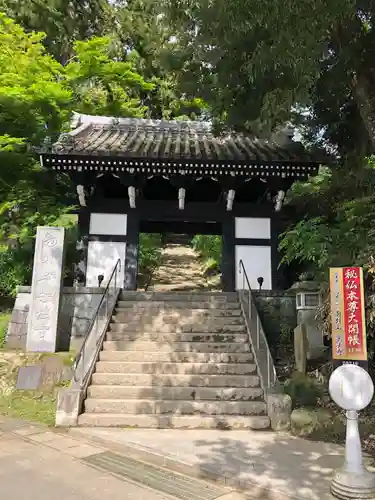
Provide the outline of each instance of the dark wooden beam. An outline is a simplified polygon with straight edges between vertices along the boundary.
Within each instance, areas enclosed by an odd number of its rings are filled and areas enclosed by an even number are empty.
[[[126,253],[125,266],[124,289],[127,290],[136,290],[137,286],[138,261],[139,257],[139,224],[140,222],[137,213],[129,213],[127,221],[127,238]]]
[[[140,232],[145,233],[153,233],[162,234],[171,233],[175,234],[204,235],[222,235],[222,224],[217,222],[209,223],[196,221],[198,222],[169,221],[152,221],[142,220],[140,224]]]
[[[84,286],[86,283],[87,263],[89,235],[90,213],[87,208],[81,208],[78,214],[78,238],[76,246],[77,252],[77,262],[75,268],[75,279],[76,283]]]

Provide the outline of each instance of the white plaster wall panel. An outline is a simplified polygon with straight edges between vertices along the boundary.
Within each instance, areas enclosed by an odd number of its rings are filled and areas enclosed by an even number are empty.
[[[90,213],[90,226],[89,230],[90,234],[101,235],[124,236],[127,234],[127,214],[105,213]]]
[[[248,238],[257,239],[271,239],[271,220],[268,218],[253,218],[235,217],[235,237],[244,239]]]
[[[258,277],[263,277],[264,280],[262,288],[264,290],[272,290],[272,271],[271,248],[270,246],[254,246],[236,245],[235,251],[236,267],[236,290],[242,289],[242,274],[239,273],[240,268],[239,264],[242,259],[252,290],[259,290],[259,285],[257,281]]]
[[[98,275],[104,275],[104,279],[101,286],[105,286],[107,283],[118,259],[121,259],[121,272],[118,274],[121,288],[124,282],[124,275],[126,248],[126,242],[112,242],[90,241],[88,245],[87,267],[86,278],[86,287],[98,287]]]

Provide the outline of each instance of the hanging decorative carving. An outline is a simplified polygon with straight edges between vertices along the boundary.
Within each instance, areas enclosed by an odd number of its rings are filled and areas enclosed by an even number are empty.
[[[67,133],[62,133],[64,134],[61,134],[58,140],[52,147],[52,152],[57,153],[61,153],[75,147],[75,140],[73,136],[71,134]]]

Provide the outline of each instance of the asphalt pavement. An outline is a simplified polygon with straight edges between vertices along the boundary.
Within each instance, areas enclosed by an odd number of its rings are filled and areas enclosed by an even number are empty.
[[[65,440],[64,450],[57,450],[37,442],[28,441],[13,433],[0,433],[0,495],[2,500],[125,500],[171,500],[170,496],[165,496],[153,490],[148,489],[136,484],[119,479],[114,476],[91,467],[83,463],[80,459],[98,451],[88,445],[69,446]]]

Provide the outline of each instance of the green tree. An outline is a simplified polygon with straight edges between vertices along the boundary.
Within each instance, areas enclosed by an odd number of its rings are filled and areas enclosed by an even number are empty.
[[[374,26],[375,2],[363,0],[285,2],[280,0],[236,0],[229,2],[222,0],[165,0],[164,4],[174,24],[179,42],[176,46],[176,60],[179,65],[181,82],[208,102],[215,117],[223,125],[249,130],[257,134],[265,133],[289,120],[301,128],[310,146],[321,145],[334,155],[335,161],[315,178],[303,183],[296,183],[287,196],[287,202],[294,210],[294,219],[280,244],[286,264],[298,263],[301,271],[317,278],[327,286],[328,266],[363,265],[366,270],[367,310],[371,335],[375,330],[375,319],[374,212],[374,161],[371,156],[375,151],[375,35]],[[323,311],[329,329],[328,301]]]
[[[0,0],[0,9],[23,27],[27,31],[42,31],[46,33],[44,43],[50,53],[59,61],[64,64],[69,60],[73,53],[74,42],[78,40],[85,40],[94,36],[105,34],[111,25],[111,9],[107,0]]]
[[[32,253],[32,244],[36,226],[43,224],[53,224],[60,219],[67,210],[65,196],[67,185],[65,180],[58,183],[39,166],[33,153],[33,146],[39,146],[46,136],[56,137],[61,128],[69,117],[71,93],[63,81],[62,67],[50,56],[45,53],[42,34],[26,34],[23,29],[3,14],[0,14],[0,200],[0,239],[1,245],[0,272],[3,277],[0,293],[14,291],[15,285],[23,282],[29,276]]]
[[[122,117],[143,117],[147,110],[142,101],[142,95],[153,90],[155,84],[147,82],[137,71],[134,64],[130,61],[120,61],[116,59],[116,53],[110,38],[94,38],[88,41],[78,41],[74,47],[75,53],[65,71],[67,81],[72,90],[73,95],[72,102],[75,111],[92,114]]]
[[[375,6],[373,2],[348,0],[324,2],[317,0],[294,3],[280,0],[268,0],[261,2],[254,0],[236,0],[229,2],[222,0],[165,0],[164,3],[176,27],[180,50],[178,58],[181,63],[181,78],[210,104],[218,119],[231,125],[261,133],[293,117],[296,105],[304,107],[316,104],[322,94],[331,101],[338,103],[337,92],[340,86],[340,98],[346,95],[346,104],[352,101],[357,110],[369,141],[375,145],[374,122],[374,31],[372,26]]]
[[[148,109],[147,117],[157,119],[200,119],[207,114],[207,105],[202,99],[196,98],[195,94],[181,90],[178,78],[178,68],[175,67],[174,54],[177,41],[174,35],[174,30],[162,9],[160,2],[153,0],[118,0],[113,3],[113,14],[115,19],[114,38],[117,47],[118,55],[122,60],[131,61],[139,73],[148,81],[154,84],[152,92],[142,92],[141,97]]]

